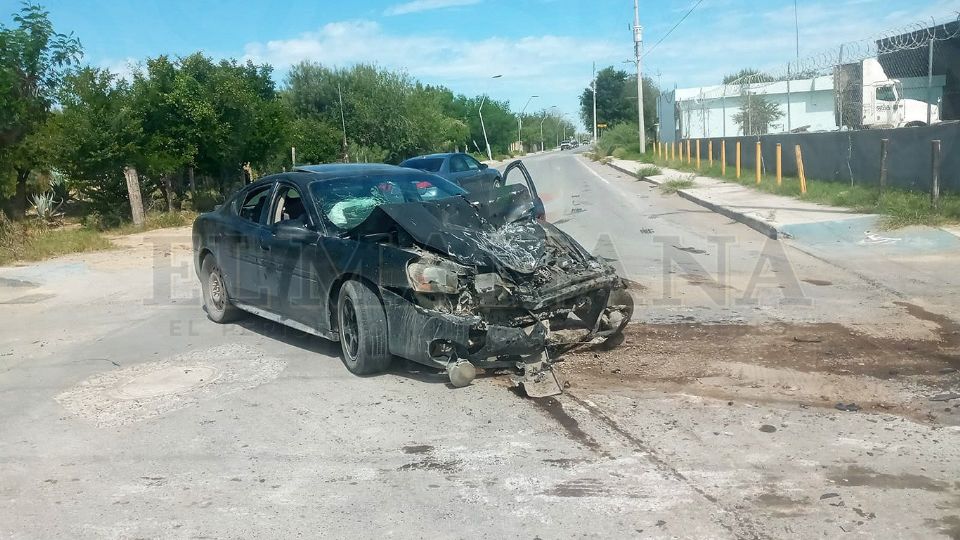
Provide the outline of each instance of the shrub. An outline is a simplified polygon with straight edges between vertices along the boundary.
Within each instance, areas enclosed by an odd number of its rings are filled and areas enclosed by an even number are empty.
[[[614,151],[618,148],[623,148],[626,152],[639,154],[638,128],[636,124],[622,123],[614,126],[606,130],[596,143],[596,150],[604,156],[610,155],[614,155]]]
[[[651,176],[656,176],[661,174],[662,172],[660,168],[656,166],[650,165],[645,165],[638,168],[635,175],[639,178],[643,178]]]
[[[92,230],[101,231],[121,226],[124,221],[123,217],[118,210],[108,211],[103,213],[97,210],[93,210],[81,218],[81,224],[84,228]]]
[[[105,249],[111,246],[110,242],[96,231],[82,228],[52,228],[39,220],[10,221],[0,212],[0,265],[17,260],[36,260],[68,253]]]
[[[694,183],[692,179],[675,179],[666,182],[660,185],[661,192],[665,194],[673,194],[680,190],[687,189],[693,187]]]
[[[197,212],[208,212],[214,210],[216,206],[224,202],[225,197],[216,190],[211,189],[209,190],[199,190],[195,191],[191,199],[185,201],[183,206],[185,210],[191,210]]]

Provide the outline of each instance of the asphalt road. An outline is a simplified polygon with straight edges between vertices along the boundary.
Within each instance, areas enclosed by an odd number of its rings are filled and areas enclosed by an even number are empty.
[[[960,450],[957,428],[891,414],[843,412],[775,401],[729,401],[635,385],[613,391],[573,384],[564,396],[539,402],[518,397],[497,377],[481,378],[465,389],[450,389],[444,377],[396,362],[391,373],[365,378],[352,377],[341,365],[335,345],[251,316],[235,325],[215,326],[202,313],[186,228],[123,238],[123,248],[0,270],[0,538],[268,537],[533,538],[603,537],[804,538],[856,532],[869,537],[958,537]],[[526,160],[547,205],[548,217],[596,253],[613,261],[634,284],[638,324],[744,324],[838,322],[867,333],[929,340],[936,327],[907,313],[889,292],[683,200],[567,153],[550,153]]]

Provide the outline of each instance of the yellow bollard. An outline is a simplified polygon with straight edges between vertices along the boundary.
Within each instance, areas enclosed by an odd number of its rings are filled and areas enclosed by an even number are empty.
[[[686,151],[687,165],[691,164],[691,142],[689,138],[686,143]]]
[[[739,181],[740,177],[740,141],[737,141],[737,178]]]
[[[798,175],[800,180],[800,185],[801,193],[805,194],[807,190],[803,164],[802,158],[802,154],[800,145],[795,145],[795,154],[796,158]]]
[[[713,162],[712,140],[708,140],[708,160],[709,166],[712,170]]]
[[[780,186],[782,185],[782,152],[781,143],[777,143],[776,148],[776,169],[777,185]]]
[[[675,156],[675,148],[676,142],[674,141],[670,143],[670,154],[669,159],[673,160]]]
[[[755,156],[756,160],[755,165],[755,176],[756,184],[760,185],[761,181],[762,161],[761,146],[761,142],[757,140],[756,145],[756,152]]]
[[[725,140],[721,140],[721,176],[725,176],[726,166],[726,151]]]

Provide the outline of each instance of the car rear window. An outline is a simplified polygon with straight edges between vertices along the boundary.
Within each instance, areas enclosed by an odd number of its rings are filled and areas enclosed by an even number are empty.
[[[440,177],[429,175],[403,174],[405,175],[382,175],[358,177],[313,182],[310,187],[320,213],[325,221],[341,230],[350,230],[366,219],[375,208],[383,204],[431,201],[466,194],[463,189]]]
[[[407,168],[418,169],[430,172],[438,172],[442,166],[443,158],[417,158],[405,161],[401,165]]]

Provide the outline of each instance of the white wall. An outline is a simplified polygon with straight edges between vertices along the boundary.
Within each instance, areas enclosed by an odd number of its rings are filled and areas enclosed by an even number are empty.
[[[769,133],[787,132],[791,129],[808,126],[807,131],[833,130],[837,128],[834,115],[834,93],[832,89],[805,89],[795,92],[791,84],[791,94],[768,93],[762,97],[778,105],[783,114],[780,119],[770,124]],[[748,97],[731,96],[724,98],[682,101],[679,104],[682,130],[681,138],[689,138],[716,137],[741,135],[741,128],[733,119],[746,101]],[[788,117],[788,99],[789,101],[789,120]]]

